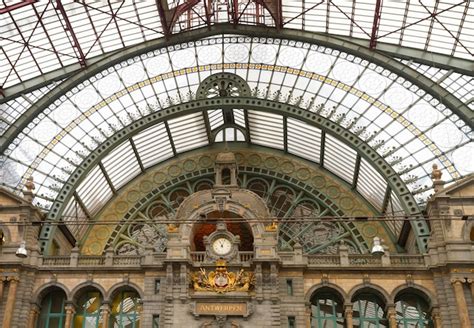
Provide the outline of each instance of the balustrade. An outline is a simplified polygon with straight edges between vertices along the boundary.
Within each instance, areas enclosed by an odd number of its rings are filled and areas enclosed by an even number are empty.
[[[394,255],[390,254],[390,262],[389,266],[398,267],[425,267],[425,262],[423,255],[413,254],[398,254]],[[379,257],[375,257],[370,254],[351,254],[347,257],[349,261],[348,265],[355,267],[378,267],[382,266],[382,259]],[[341,259],[340,255],[312,254],[304,256],[308,258],[308,265],[313,266],[328,266],[333,267],[341,265]],[[111,262],[115,266],[122,267],[133,266],[140,266],[144,257],[140,255],[114,255]],[[42,265],[46,267],[63,267],[76,266],[75,262],[71,262],[71,256],[44,256],[42,259]],[[106,266],[106,256],[100,255],[89,256],[85,255],[81,255],[77,257],[77,267],[92,266]],[[196,263],[201,263],[205,261],[206,252],[190,252],[191,260]],[[254,252],[239,252],[239,259],[241,263],[251,262],[254,257]],[[291,252],[280,252],[280,258],[283,263],[289,263],[294,261],[294,254]],[[166,258],[166,253],[153,254],[153,264],[161,264]]]

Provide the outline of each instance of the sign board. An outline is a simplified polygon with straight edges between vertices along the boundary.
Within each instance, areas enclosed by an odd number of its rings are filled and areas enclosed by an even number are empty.
[[[232,303],[226,303],[222,302],[220,303],[200,302],[196,302],[195,307],[195,315],[225,315],[242,316],[246,316],[248,313],[247,304],[246,302]]]

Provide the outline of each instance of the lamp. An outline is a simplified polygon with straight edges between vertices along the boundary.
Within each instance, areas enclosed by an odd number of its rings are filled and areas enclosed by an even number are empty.
[[[383,247],[381,244],[380,238],[378,237],[374,237],[373,240],[373,244],[371,252],[372,255],[376,256],[380,256],[384,255],[385,252]]]
[[[26,247],[26,243],[23,239],[23,241],[21,241],[20,245],[16,252],[16,256],[20,258],[26,258],[28,254]]]

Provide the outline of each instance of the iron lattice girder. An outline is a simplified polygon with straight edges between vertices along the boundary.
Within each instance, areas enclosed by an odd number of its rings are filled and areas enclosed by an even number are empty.
[[[28,5],[34,4],[35,3],[39,1],[37,0],[21,0],[23,1],[18,0],[19,2],[15,4],[9,5],[2,8],[0,8],[0,14],[5,14]]]
[[[296,30],[279,30],[253,26],[226,24],[219,24],[207,28],[199,29],[175,35],[169,39],[162,38],[143,43],[114,53],[99,60],[74,74],[32,106],[20,117],[13,123],[1,138],[0,149],[2,153],[19,133],[38,115],[68,90],[105,69],[132,57],[151,51],[172,45],[188,42],[220,34],[240,34],[244,36],[256,37],[281,38],[317,44],[353,54],[374,63],[382,66],[413,83],[437,99],[443,99],[443,104],[461,118],[472,130],[474,126],[474,113],[456,97],[433,81],[403,64],[385,55],[354,43],[350,40],[338,38],[332,36]],[[0,101],[2,103],[11,98],[5,89],[6,98]],[[54,73],[49,76],[54,79]],[[46,82],[41,80],[42,84]]]
[[[49,220],[59,220],[63,211],[73,192],[87,175],[90,170],[97,164],[114,148],[134,135],[155,124],[185,115],[215,109],[227,109],[240,108],[246,110],[255,110],[276,113],[283,116],[298,119],[329,133],[352,147],[362,157],[369,161],[386,180],[389,185],[399,198],[407,215],[414,216],[420,216],[420,219],[411,221],[412,226],[418,239],[419,249],[425,249],[429,235],[429,229],[427,223],[421,216],[421,212],[413,196],[401,178],[387,162],[381,156],[359,137],[335,123],[324,117],[293,105],[255,98],[247,97],[224,97],[208,99],[195,100],[170,107],[148,115],[117,132],[88,155],[72,174],[61,190],[51,208],[48,215]]]

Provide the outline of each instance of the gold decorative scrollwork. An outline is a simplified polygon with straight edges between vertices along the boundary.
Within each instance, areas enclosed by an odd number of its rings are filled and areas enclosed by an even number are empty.
[[[207,273],[205,269],[201,267],[200,271],[192,273],[190,278],[192,286],[195,291],[203,291],[220,293],[224,293],[234,291],[246,292],[252,289],[255,285],[255,278],[253,272],[247,272],[242,269],[238,272],[228,272],[225,260],[216,260],[216,270]]]

